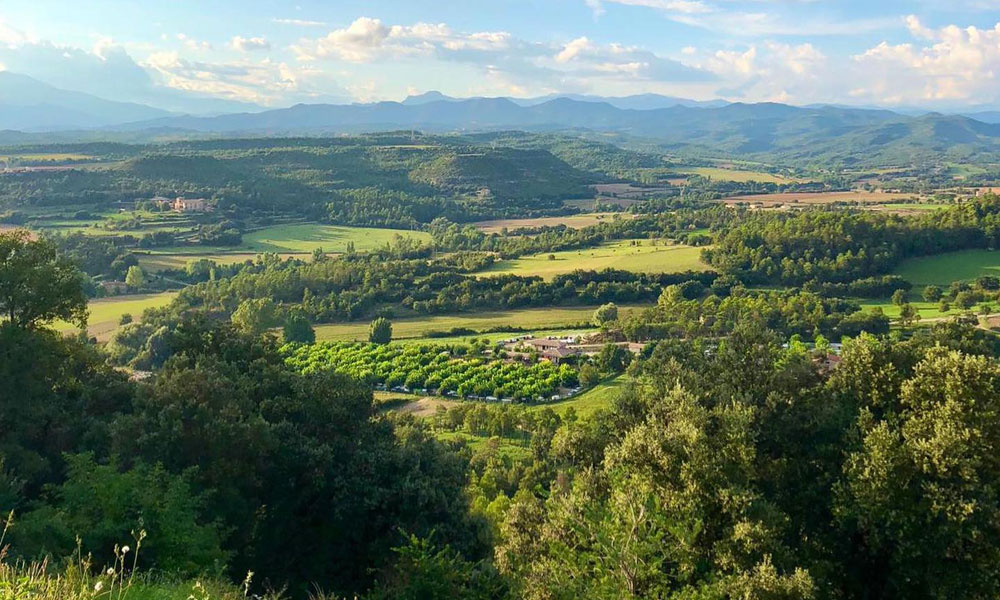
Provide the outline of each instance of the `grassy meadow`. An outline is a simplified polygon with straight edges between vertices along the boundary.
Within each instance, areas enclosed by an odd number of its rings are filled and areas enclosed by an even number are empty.
[[[965,312],[953,306],[948,312],[943,312],[939,310],[939,303],[935,302],[927,302],[919,299],[919,292],[910,294],[910,304],[916,309],[921,320],[955,316]],[[888,299],[878,299],[876,300],[859,300],[862,309],[881,309],[886,316],[893,320],[897,320],[901,312],[899,306],[895,305]]]
[[[575,326],[590,321],[596,306],[581,307],[560,307],[517,309],[497,311],[490,311],[453,315],[433,315],[410,318],[392,319],[394,341],[421,338],[427,341],[449,341],[448,338],[426,338],[427,332],[448,330],[458,327],[480,330],[508,326],[532,331],[556,329]],[[317,341],[356,341],[367,340],[370,322],[360,322],[323,324],[315,326]],[[641,310],[645,305],[619,306],[619,314],[623,315],[632,310]],[[499,337],[508,337],[512,334],[508,333]]]
[[[792,178],[763,171],[747,170],[714,166],[715,167],[696,167],[679,169],[681,173],[687,173],[722,181],[745,182],[754,181],[764,183],[790,183],[808,181],[810,179]]]
[[[529,410],[537,411],[546,408],[551,408],[560,415],[564,415],[569,408],[573,408],[577,415],[582,418],[590,417],[599,410],[609,408],[613,399],[619,395],[629,379],[626,375],[619,375],[603,382],[573,398],[556,402],[532,405]]]
[[[360,252],[371,251],[392,242],[396,235],[412,238],[422,242],[430,240],[430,235],[425,232],[405,230],[312,224],[287,224],[265,228],[244,234],[242,243],[237,246],[182,246],[156,249],[140,256],[140,265],[152,271],[182,268],[192,259],[206,258],[221,264],[229,264],[253,259],[257,254],[266,252],[279,254],[283,258],[308,255],[319,248],[331,254],[345,252],[349,242],[353,242],[356,250]]]
[[[946,287],[953,281],[974,279],[981,276],[1000,276],[1000,252],[987,250],[966,250],[910,259],[903,261],[892,274],[898,275],[914,284],[915,288],[933,284]]]
[[[345,252],[349,242],[353,242],[357,251],[369,251],[385,245],[393,240],[396,235],[413,238],[418,241],[430,241],[430,235],[425,232],[395,229],[370,228],[313,224],[295,224],[269,227],[243,235],[243,243],[236,249],[254,252],[274,252],[309,253],[321,248],[327,252]]]
[[[637,240],[643,245],[631,246],[629,240],[609,242],[597,247],[551,253],[554,258],[550,259],[550,253],[526,256],[517,259],[500,261],[480,275],[514,274],[523,276],[536,275],[549,280],[560,274],[568,273],[578,269],[597,270],[608,268],[651,273],[664,273],[709,270],[709,266],[701,261],[701,248],[682,245],[652,245],[651,240]]]
[[[117,327],[123,314],[131,314],[137,321],[145,309],[165,306],[173,300],[178,292],[163,292],[154,294],[125,295],[91,300],[88,304],[88,309],[90,314],[88,322],[88,334],[104,341]],[[54,326],[55,330],[68,332],[76,330],[76,325],[64,322],[57,322]]]

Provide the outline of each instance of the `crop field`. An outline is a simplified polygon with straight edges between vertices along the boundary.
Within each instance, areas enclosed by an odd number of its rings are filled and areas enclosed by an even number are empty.
[[[554,258],[550,260],[549,253],[526,256],[517,259],[500,261],[488,270],[480,273],[481,276],[502,274],[537,275],[549,280],[560,274],[568,273],[578,269],[599,270],[607,268],[621,269],[635,272],[662,273],[709,270],[709,266],[701,261],[701,248],[683,245],[652,245],[652,240],[636,240],[643,245],[631,246],[629,240],[605,243],[597,247],[551,253]]]
[[[206,259],[214,261],[217,265],[225,265],[244,262],[248,260],[252,261],[260,254],[256,253],[217,253],[195,254],[161,254],[153,252],[148,254],[138,254],[138,260],[141,267],[148,272],[153,273],[169,269],[183,269],[191,260]],[[293,253],[280,253],[279,258],[284,259],[295,257],[301,258],[306,255]]]
[[[791,183],[809,181],[808,179],[792,178],[767,172],[720,167],[696,167],[692,168],[682,168],[678,172],[687,173],[722,181],[745,182],[754,181],[762,183]]]
[[[902,277],[917,287],[933,284],[943,286],[949,285],[952,281],[973,279],[984,275],[1000,276],[1000,252],[987,250],[966,250],[910,259],[903,262],[893,273]]]
[[[311,224],[296,224],[270,227],[243,235],[243,244],[234,249],[256,252],[289,252],[310,253],[320,248],[327,252],[345,252],[348,242],[353,242],[357,251],[369,251],[385,245],[393,240],[396,235],[412,238],[419,241],[430,241],[430,235],[425,232],[395,229],[370,228]]]
[[[396,234],[422,241],[430,241],[430,235],[425,232],[405,230],[312,224],[295,224],[269,227],[243,235],[243,243],[237,246],[183,246],[159,248],[140,256],[140,264],[154,272],[166,269],[182,268],[191,260],[201,258],[213,260],[219,264],[230,264],[254,258],[257,254],[265,252],[276,253],[283,258],[306,256],[319,248],[328,253],[341,253],[346,251],[348,242],[353,242],[357,251],[364,252],[373,250],[392,242]]]
[[[335,370],[371,385],[382,384],[387,388],[432,389],[443,395],[450,393],[459,397],[484,398],[488,396],[517,400],[534,401],[552,396],[562,387],[570,387],[578,383],[578,372],[566,364],[557,366],[547,361],[540,361],[529,365],[492,358],[474,357],[450,352],[440,345],[403,346],[398,344],[346,343],[329,342],[318,344],[286,346],[282,348],[288,365],[305,374],[327,370]]]
[[[127,295],[90,300],[88,307],[90,314],[88,322],[88,334],[96,337],[101,341],[106,341],[112,332],[117,328],[122,315],[130,314],[138,321],[144,309],[165,306],[178,294],[174,292],[163,292],[155,294]],[[57,322],[54,326],[56,330],[66,332],[76,330],[76,326],[65,322]]]
[[[885,204],[896,203],[914,198],[914,194],[858,191],[849,191],[817,192],[796,192],[765,194],[755,194],[727,197],[723,201],[728,204],[744,203],[761,205],[766,208],[778,205],[809,205],[839,203]]]
[[[946,203],[935,203],[929,202],[927,203],[891,203],[870,205],[866,208],[873,210],[893,212],[899,214],[913,214],[940,210],[954,205]]]
[[[491,311],[454,315],[438,315],[392,320],[394,340],[422,338],[431,331],[445,331],[458,327],[479,331],[499,327],[517,327],[528,331],[571,327],[590,321],[596,306],[582,307],[559,307],[518,309],[502,311]],[[356,341],[367,340],[369,329],[369,321],[316,325],[317,341]],[[647,305],[621,305],[618,314],[622,317],[630,311],[644,309]],[[447,340],[427,339],[428,342]]]
[[[519,219],[507,219],[477,222],[472,224],[485,233],[497,233],[505,228],[512,230],[519,228],[565,225],[570,228],[582,228],[613,219],[616,214],[624,218],[632,218],[633,215],[624,213],[587,213],[582,214],[552,217],[546,217]]]

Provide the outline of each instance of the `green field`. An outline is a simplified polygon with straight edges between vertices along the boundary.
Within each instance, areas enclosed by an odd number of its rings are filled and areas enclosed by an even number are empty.
[[[932,284],[947,287],[952,281],[963,280],[971,280],[985,275],[1000,276],[1000,252],[987,250],[967,250],[905,260],[893,273],[914,284],[917,288]]]
[[[503,326],[519,327],[528,330],[556,329],[577,325],[583,322],[589,322],[596,307],[564,307],[536,308],[481,312],[456,315],[437,315],[415,318],[393,319],[393,339],[421,338],[431,331],[446,331],[456,327],[463,327],[478,331]],[[315,328],[318,341],[350,341],[367,340],[369,329],[369,321],[361,322],[341,323],[317,325]],[[619,306],[619,315],[623,316],[632,310],[640,310],[646,306]],[[435,339],[426,339],[431,343]]]
[[[430,235],[425,232],[395,229],[370,228],[309,224],[297,224],[270,227],[243,235],[243,244],[233,249],[254,252],[290,252],[309,253],[320,248],[328,252],[345,252],[348,242],[353,242],[357,251],[367,251],[376,249],[392,241],[396,235],[412,238],[419,241],[430,241]]]
[[[701,248],[682,245],[652,245],[652,240],[636,240],[643,245],[631,246],[629,240],[609,242],[597,247],[551,253],[554,258],[550,259],[550,253],[526,256],[517,259],[500,261],[479,275],[513,274],[524,276],[537,275],[549,280],[560,274],[568,273],[578,269],[597,270],[608,268],[651,273],[664,273],[708,270],[709,266],[701,261]]]
[[[495,446],[497,454],[508,457],[513,460],[518,461],[531,457],[530,440],[515,440],[507,438],[481,436],[462,432],[440,431],[434,433],[434,437],[440,440],[453,442],[462,441],[474,452],[478,452],[492,444]]]
[[[90,315],[88,321],[88,334],[104,341],[117,327],[122,315],[129,314],[138,320],[144,309],[165,306],[174,299],[178,292],[164,292],[155,294],[127,295],[91,300],[88,305]],[[59,331],[74,331],[77,326],[64,322],[56,322],[54,328]]]
[[[807,181],[809,179],[792,178],[761,171],[746,170],[717,167],[695,167],[680,169],[680,172],[694,174],[710,178],[717,180],[739,182],[757,181],[763,183],[787,183]]]
[[[150,254],[137,254],[139,265],[148,272],[157,272],[169,269],[184,269],[189,262],[201,259],[208,259],[219,265],[226,265],[244,262],[248,260],[252,261],[260,254],[256,253],[218,253],[196,254],[168,254],[150,253]],[[304,258],[304,254],[288,253],[279,253],[279,257],[283,259],[295,257]]]
[[[886,203],[884,204],[873,204],[866,207],[872,210],[912,211],[935,211],[954,206],[953,204],[943,203]]]
[[[577,396],[570,399],[557,402],[532,405],[529,410],[541,410],[545,408],[551,408],[561,416],[570,408],[573,408],[578,416],[582,418],[589,417],[599,410],[610,407],[613,400],[620,394],[629,379],[624,374],[603,382]]]
[[[960,315],[963,311],[953,307],[947,312],[941,312],[938,307],[938,302],[927,302],[919,299],[919,293],[911,293],[910,304],[917,309],[920,319],[930,319]],[[900,307],[893,304],[887,299],[881,300],[859,300],[860,305],[864,309],[880,308],[887,317],[894,320],[898,318],[900,314]]]

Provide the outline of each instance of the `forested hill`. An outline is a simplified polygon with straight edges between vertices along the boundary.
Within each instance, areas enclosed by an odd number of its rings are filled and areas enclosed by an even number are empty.
[[[518,148],[494,147],[479,140],[415,135],[407,133],[349,138],[257,139],[208,140],[146,145],[103,144],[49,145],[40,150],[77,153],[96,161],[99,168],[10,172],[0,182],[0,210],[76,205],[98,208],[158,196],[206,197],[224,209],[289,213],[343,223],[411,228],[441,216],[456,221],[566,213],[562,200],[593,197],[592,184],[610,180],[616,170],[656,159],[589,142],[552,140],[545,144],[524,144]]]
[[[345,105],[301,105],[258,113],[230,114],[212,117],[171,117],[133,123],[112,129],[134,133],[154,128],[193,133],[233,134],[239,132],[261,134],[360,132],[413,128],[431,131],[465,132],[510,129],[537,131],[580,129],[651,140],[671,150],[834,165],[855,164],[877,165],[945,159],[996,160],[1000,155],[1000,125],[985,123],[965,116],[932,114],[914,117],[883,110],[855,109],[829,106],[797,107],[774,103],[745,104],[737,103],[719,107],[676,106],[649,110],[622,109],[607,103],[558,98],[526,107],[509,99],[440,100],[417,104],[387,102]]]

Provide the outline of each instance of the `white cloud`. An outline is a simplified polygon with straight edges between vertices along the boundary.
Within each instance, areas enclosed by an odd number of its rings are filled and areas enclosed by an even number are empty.
[[[5,46],[12,48],[27,43],[32,43],[36,40],[32,36],[8,23],[0,16],[0,46]]]
[[[382,58],[398,58],[408,56],[428,56],[439,54],[470,52],[494,52],[508,49],[512,38],[509,33],[485,31],[466,34],[455,33],[444,23],[431,24],[419,22],[412,25],[386,25],[381,20],[367,17],[360,17],[345,28],[333,30],[320,39],[303,39],[293,47],[302,61],[329,58],[356,63],[370,62]]]
[[[230,43],[231,47],[242,52],[248,52],[262,50],[269,50],[271,46],[270,42],[266,39],[262,37],[254,37],[246,38],[239,36],[234,36]]]
[[[566,63],[580,55],[582,53],[595,47],[587,37],[580,37],[566,44],[560,52],[555,57],[556,63]]]
[[[175,37],[178,41],[182,42],[184,46],[192,50],[209,50],[213,47],[209,42],[197,40],[183,33],[177,33]]]
[[[727,86],[716,91],[718,95],[731,100],[808,103],[831,102],[843,97],[838,65],[811,44],[807,43],[794,45],[770,41],[752,45],[744,50],[720,50],[708,56],[703,63],[704,68],[718,75],[719,79],[726,82]]]
[[[700,0],[603,0],[605,1],[617,4],[631,6],[650,8],[673,13],[694,14],[713,12],[714,9]]]
[[[232,100],[269,105],[297,101],[343,101],[343,91],[323,72],[308,68],[296,68],[285,63],[265,59],[258,61],[245,60],[221,63],[192,60],[170,51],[153,53],[143,64],[154,70],[163,78],[166,85],[175,89],[220,97]]]
[[[328,24],[322,21],[285,18],[273,18],[272,22],[280,24],[302,27],[320,27],[325,26]]]
[[[662,57],[638,47],[619,44],[598,44],[583,36],[572,40],[560,48],[552,58],[556,68],[563,69],[572,69],[575,76],[591,73],[657,81],[695,81],[711,79],[710,73],[696,69],[677,61]]]
[[[302,60],[310,60],[318,58],[337,58],[350,62],[367,62],[374,59],[383,48],[383,42],[388,38],[389,30],[380,20],[367,17],[361,17],[353,22],[349,27],[332,31],[324,37],[317,40],[303,40],[299,45],[294,47]]]
[[[924,45],[905,43],[895,45],[883,42],[852,58],[860,78],[851,91],[852,97],[878,102],[901,103],[918,101],[984,103],[1000,101],[1000,22],[990,29],[982,29],[972,26],[961,28],[953,24],[936,29],[926,28],[917,17],[911,16],[906,19],[907,28],[915,38],[926,41]]]
[[[780,35],[803,36],[854,35],[860,33],[884,29],[896,25],[899,21],[894,18],[859,18],[839,20],[783,14],[775,12],[752,11],[744,10],[748,2],[732,3],[740,6],[742,10],[734,10],[718,3],[713,4],[700,0],[584,0],[595,11],[595,17],[605,12],[604,3],[653,9],[672,21],[719,33],[743,38]],[[807,3],[812,0],[791,0],[784,2],[777,0],[759,0],[756,5],[795,4]]]

